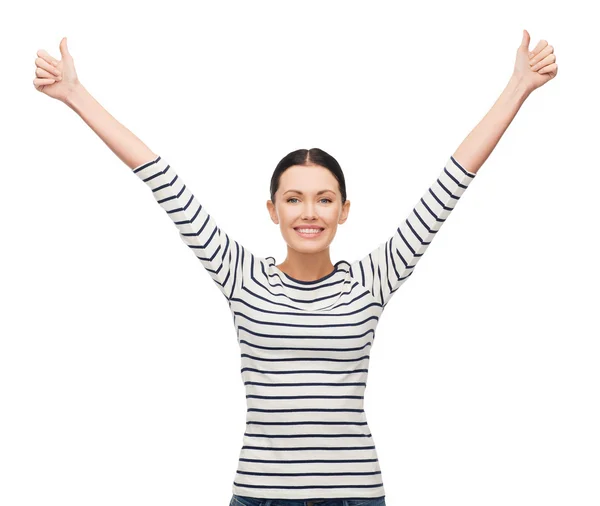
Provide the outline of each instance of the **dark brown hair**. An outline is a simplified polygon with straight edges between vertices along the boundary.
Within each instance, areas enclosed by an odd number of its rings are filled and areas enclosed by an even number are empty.
[[[275,204],[275,194],[279,187],[281,175],[290,167],[296,165],[302,166],[315,165],[321,166],[329,170],[337,180],[342,198],[342,205],[346,200],[346,186],[343,172],[339,164],[335,158],[319,148],[312,148],[310,149],[300,149],[289,153],[279,162],[275,169],[271,179],[270,188],[271,201]]]

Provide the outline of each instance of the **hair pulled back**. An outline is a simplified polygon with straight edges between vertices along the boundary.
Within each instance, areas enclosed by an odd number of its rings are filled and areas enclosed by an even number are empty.
[[[275,194],[279,187],[281,175],[290,167],[296,165],[301,166],[316,165],[321,166],[329,170],[337,180],[342,198],[342,204],[346,203],[346,187],[344,174],[339,164],[335,158],[326,152],[318,148],[313,148],[309,149],[300,149],[291,152],[281,159],[275,169],[271,179],[270,188],[271,201],[275,204]]]

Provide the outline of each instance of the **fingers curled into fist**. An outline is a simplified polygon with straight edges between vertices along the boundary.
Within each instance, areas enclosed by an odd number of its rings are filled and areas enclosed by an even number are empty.
[[[517,51],[517,56],[514,69],[513,76],[519,80],[526,88],[528,93],[540,87],[557,75],[558,68],[553,46],[543,39],[538,42],[534,49],[529,50],[530,38],[528,31],[523,29],[523,38],[520,46]]]
[[[542,70],[551,64],[555,63],[556,59],[553,46],[550,45],[543,39],[533,51],[529,53],[530,60],[529,63],[532,71]],[[552,70],[550,69],[546,69],[545,72]],[[542,49],[538,48],[542,47]]]
[[[45,49],[39,49],[36,54],[35,65],[35,78],[33,82],[35,89],[51,97],[62,101],[79,86],[79,81],[75,69],[73,59],[68,49],[66,37],[63,37],[59,45],[62,58],[59,60],[51,55]]]

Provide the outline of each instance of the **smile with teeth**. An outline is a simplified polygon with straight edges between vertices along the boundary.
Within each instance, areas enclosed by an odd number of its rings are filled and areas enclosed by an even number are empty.
[[[320,233],[324,230],[321,228],[316,229],[314,228],[296,228],[294,229],[300,236],[305,237],[312,238],[320,235]]]

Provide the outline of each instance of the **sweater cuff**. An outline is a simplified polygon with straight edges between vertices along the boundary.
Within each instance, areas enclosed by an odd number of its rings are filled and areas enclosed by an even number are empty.
[[[476,173],[471,172],[467,170],[451,155],[446,167],[456,176],[459,176],[461,179],[463,175],[470,176],[467,180],[472,179],[476,176]],[[449,168],[450,164],[455,170]]]
[[[160,155],[155,158],[144,163],[131,170],[137,177],[143,181],[147,180],[150,175],[154,174],[158,171],[163,171],[168,164],[164,161]]]

